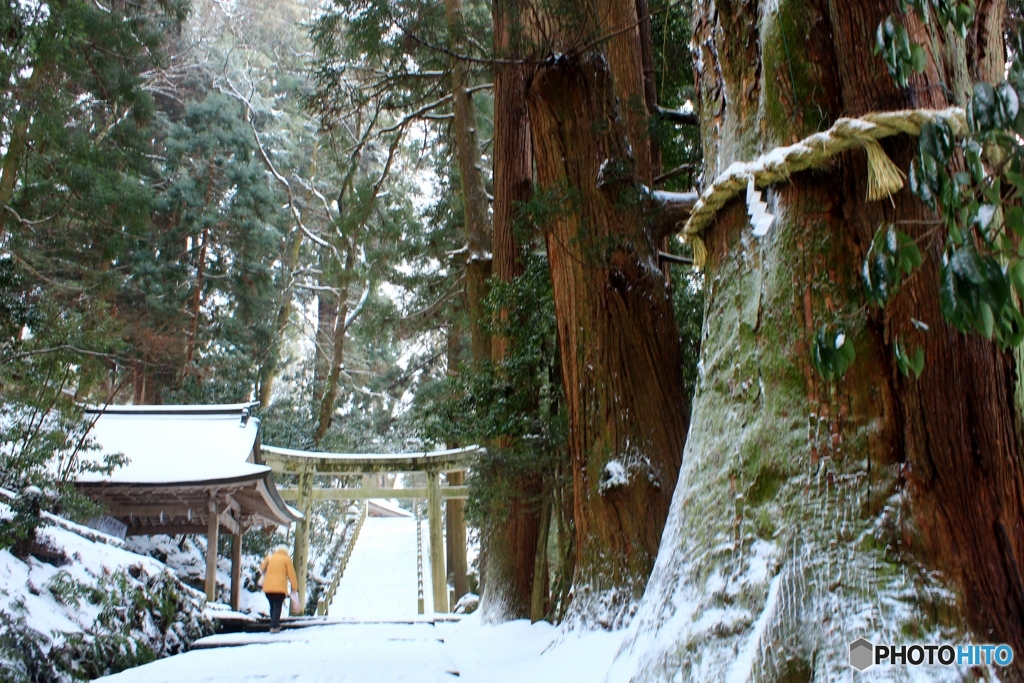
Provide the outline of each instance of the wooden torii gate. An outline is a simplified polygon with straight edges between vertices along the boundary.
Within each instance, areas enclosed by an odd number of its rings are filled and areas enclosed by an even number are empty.
[[[361,500],[378,498],[427,499],[433,603],[435,613],[449,612],[441,499],[465,499],[468,495],[468,486],[441,486],[440,473],[463,472],[484,449],[478,445],[442,451],[394,454],[351,454],[302,451],[263,445],[261,449],[263,460],[276,473],[298,476],[298,486],[279,489],[283,499],[296,501],[296,507],[305,515],[296,524],[293,558],[296,570],[301,603],[305,604],[309,543],[309,528],[312,503],[317,500]],[[427,477],[427,488],[381,489],[365,475],[379,473],[411,473],[424,472]],[[314,477],[318,475],[349,475],[364,474],[361,487],[336,488],[314,487]],[[466,551],[465,518],[457,522],[461,532],[453,550],[464,558]]]

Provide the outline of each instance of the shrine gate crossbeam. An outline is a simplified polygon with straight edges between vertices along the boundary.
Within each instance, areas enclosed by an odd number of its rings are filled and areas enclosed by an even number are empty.
[[[463,448],[429,452],[393,454],[355,454],[311,452],[264,445],[260,448],[263,461],[277,473],[297,476],[299,486],[279,489],[283,499],[294,501],[304,517],[296,523],[294,557],[299,583],[300,601],[305,601],[309,544],[309,522],[312,503],[317,500],[359,500],[373,498],[427,499],[434,613],[449,612],[445,563],[444,534],[442,526],[441,500],[466,499],[468,489],[464,486],[441,486],[440,473],[463,472],[484,449],[476,445]],[[314,477],[320,475],[338,476],[383,473],[411,473],[424,472],[427,477],[427,487],[411,489],[385,489],[369,484],[369,477],[363,476],[363,486],[342,488],[314,487]],[[464,546],[454,551],[465,553]]]

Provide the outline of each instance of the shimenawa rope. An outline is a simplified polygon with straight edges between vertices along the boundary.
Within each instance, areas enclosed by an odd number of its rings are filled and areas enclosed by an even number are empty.
[[[905,175],[885,154],[878,140],[900,134],[919,136],[924,124],[944,121],[956,137],[968,130],[963,108],[952,107],[940,110],[925,109],[870,113],[858,118],[842,118],[826,131],[812,135],[793,145],[776,148],[752,161],[733,163],[701,194],[682,230],[683,239],[692,245],[695,266],[703,267],[707,252],[702,236],[717,214],[730,200],[747,190],[752,178],[755,187],[762,189],[775,184],[788,181],[792,173],[823,166],[830,158],[842,152],[859,147],[866,149],[868,165],[868,183],[867,200],[874,201],[890,196],[904,186]]]

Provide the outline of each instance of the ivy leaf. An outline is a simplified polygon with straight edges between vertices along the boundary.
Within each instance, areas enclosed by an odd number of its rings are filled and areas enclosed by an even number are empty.
[[[980,183],[984,180],[986,174],[982,160],[983,149],[979,142],[971,138],[967,143],[964,150],[964,155],[966,164],[975,182]]]
[[[997,206],[990,204],[984,204],[978,205],[976,204],[971,206],[971,217],[970,224],[977,227],[983,236],[990,238],[990,228],[997,213]]]
[[[996,110],[997,106],[995,90],[991,85],[985,82],[980,82],[975,85],[973,96],[968,106],[967,116],[971,129],[978,133],[986,133],[996,128]]]
[[[952,24],[962,39],[966,39],[968,30],[973,23],[975,12],[974,0],[970,0],[967,2],[959,2],[956,7],[955,14],[952,20]]]
[[[887,302],[898,289],[903,279],[921,264],[922,258],[919,248],[913,239],[890,224],[886,226],[880,226],[873,239],[862,268],[862,276],[869,300],[883,308]]]
[[[981,320],[982,322],[980,331],[985,338],[991,339],[994,333],[995,321],[994,315],[991,306],[985,303],[981,304]]]
[[[1024,261],[1017,259],[1008,267],[1008,273],[1011,284],[1019,297],[1024,298]]]
[[[997,126],[1005,128],[1010,126],[1017,117],[1019,110],[1019,100],[1017,94],[1012,86],[1007,81],[1003,81],[997,85],[995,89],[997,109]]]
[[[922,126],[919,141],[919,150],[935,158],[938,163],[944,165],[948,164],[954,147],[954,137],[952,131],[943,120],[935,122],[929,122]]]
[[[908,275],[922,263],[922,255],[915,241],[908,235],[898,230],[894,230],[897,236],[899,264],[904,276]]]
[[[909,176],[909,186],[912,194],[933,210],[936,208],[936,198],[926,175],[925,170],[920,158],[915,158],[911,164]]]
[[[1004,223],[1015,233],[1019,236],[1024,237],[1024,209],[1020,206],[1013,206],[1004,212]]]
[[[923,371],[924,367],[925,358],[923,349],[919,347],[915,349],[913,353],[908,353],[905,348],[901,339],[897,338],[894,347],[894,353],[896,358],[898,370],[907,378],[912,371],[915,379],[919,377]]]
[[[910,72],[919,72],[923,70],[927,61],[926,54],[921,46],[911,43],[909,36],[903,24],[891,14],[881,22],[876,31],[876,43],[874,49],[874,54],[880,54],[885,62],[890,75],[900,87],[907,87]]]
[[[950,261],[950,268],[955,275],[964,280],[975,285],[981,285],[985,280],[983,273],[983,264],[980,257],[973,248],[964,248],[955,251]]]
[[[927,65],[927,56],[922,46],[916,43],[909,46],[910,55],[909,64],[915,73],[922,73]]]
[[[842,378],[855,359],[855,350],[853,344],[847,340],[846,334],[843,328],[836,326],[823,325],[816,334],[812,347],[812,361],[815,367],[826,381]]]
[[[1000,324],[1001,335],[1000,336],[1000,344],[1005,348],[1014,347],[1019,346],[1024,339],[1024,316],[1014,304],[1003,308],[1003,314]]]

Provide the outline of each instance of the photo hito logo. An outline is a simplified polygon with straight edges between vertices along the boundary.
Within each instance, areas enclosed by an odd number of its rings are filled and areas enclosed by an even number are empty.
[[[860,638],[849,644],[850,666],[859,671],[863,671],[875,665],[892,665],[915,666],[927,665],[960,666],[993,665],[1003,667],[1010,665],[1014,659],[1013,648],[1007,644],[989,645],[915,644],[905,645],[875,644],[865,638]]]

